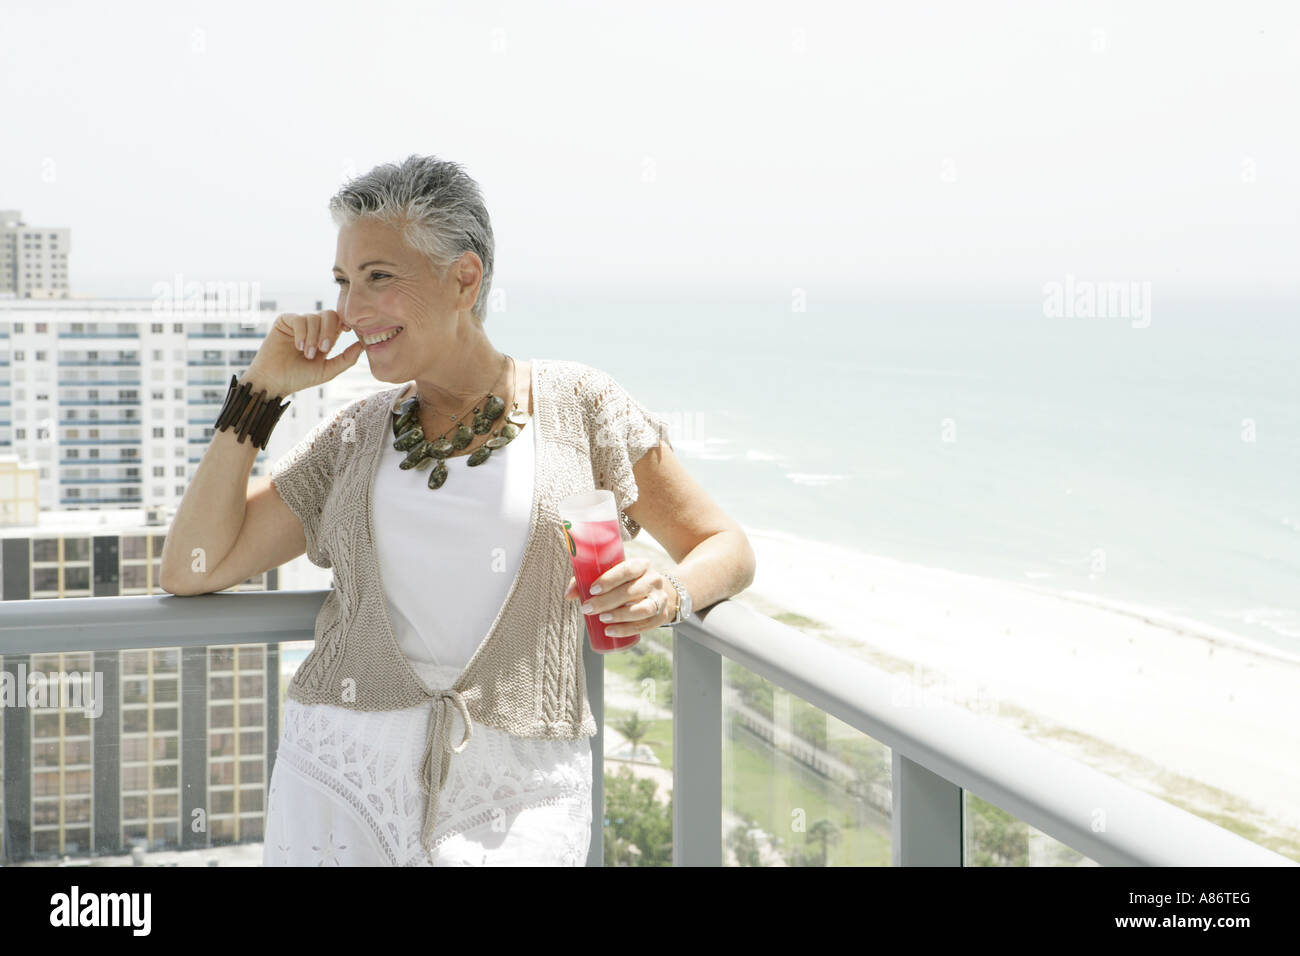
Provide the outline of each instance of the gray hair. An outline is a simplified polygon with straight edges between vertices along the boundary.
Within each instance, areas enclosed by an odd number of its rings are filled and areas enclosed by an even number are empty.
[[[494,239],[490,221],[478,184],[456,163],[435,157],[412,154],[399,165],[391,162],[377,166],[364,175],[351,179],[330,199],[329,208],[334,224],[340,227],[365,216],[399,228],[405,243],[423,253],[437,269],[443,270],[467,250],[476,253],[484,267],[477,298],[470,311],[481,324],[484,320],[493,275]]]

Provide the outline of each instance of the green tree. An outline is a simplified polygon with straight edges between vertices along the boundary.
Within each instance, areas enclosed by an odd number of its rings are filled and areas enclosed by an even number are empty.
[[[668,805],[664,806],[656,797],[657,786],[652,780],[636,778],[627,767],[621,767],[616,775],[605,773],[605,812],[603,834],[605,866],[672,866],[672,799],[670,794]]]
[[[831,820],[823,818],[816,821],[809,829],[806,835],[806,841],[810,844],[819,846],[818,861],[815,865],[824,867],[829,865],[829,846],[837,844],[841,841],[841,831]]]
[[[892,773],[892,753],[889,748],[876,741],[863,737],[858,737],[839,741],[836,754],[855,771],[855,780],[849,785],[849,792],[856,796],[866,796],[872,784],[888,784]]]
[[[794,734],[819,749],[827,749],[827,719],[825,713],[797,697],[792,697],[792,730]]]
[[[749,832],[757,826],[756,822],[748,816],[743,816],[743,822],[733,827],[727,837],[726,845],[735,855],[738,866],[752,866],[756,867],[761,865],[760,849],[756,837]]]
[[[968,841],[966,866],[1028,866],[1028,825],[968,792],[964,795],[967,801],[967,819],[971,832]]]
[[[773,717],[774,710],[773,701],[773,685],[759,675],[740,666],[724,661],[724,676],[727,683],[737,689],[743,702],[769,719]]]
[[[828,847],[841,841],[841,831],[830,819],[822,818],[814,822],[805,834],[804,846],[793,846],[786,858],[790,866],[824,867],[829,865]]]
[[[672,704],[672,663],[668,656],[659,652],[648,652],[638,659],[635,674],[638,681],[650,678],[655,681],[656,703],[670,708]]]
[[[640,719],[638,714],[634,712],[627,717],[614,723],[614,728],[629,741],[631,748],[630,757],[635,755],[637,747],[642,739],[651,731],[651,723]]]

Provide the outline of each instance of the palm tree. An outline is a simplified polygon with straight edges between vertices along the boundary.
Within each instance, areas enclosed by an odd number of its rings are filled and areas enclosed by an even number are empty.
[[[631,744],[629,759],[634,759],[640,742],[643,738],[647,736],[651,728],[648,722],[642,721],[637,713],[633,712],[630,716],[616,723],[615,727]]]
[[[839,844],[841,836],[839,828],[829,819],[823,818],[816,821],[809,829],[806,835],[806,842],[820,844],[820,861],[819,865],[824,867],[828,865],[828,844]]]

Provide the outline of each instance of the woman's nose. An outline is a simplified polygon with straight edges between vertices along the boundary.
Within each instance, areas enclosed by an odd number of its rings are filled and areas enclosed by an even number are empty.
[[[356,303],[346,291],[340,290],[335,310],[340,318],[340,322],[343,332],[351,331],[352,319],[357,312]]]

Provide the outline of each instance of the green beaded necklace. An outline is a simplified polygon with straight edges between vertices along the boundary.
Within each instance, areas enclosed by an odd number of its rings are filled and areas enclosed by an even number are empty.
[[[391,412],[395,450],[408,452],[398,466],[404,470],[412,468],[421,469],[434,464],[428,480],[428,488],[436,490],[444,484],[448,475],[446,460],[451,453],[466,447],[474,436],[489,433],[493,423],[502,416],[506,406],[504,399],[490,392],[481,407],[475,406],[472,425],[454,424],[435,440],[426,438],[419,422],[418,412],[420,405],[418,395],[413,395]],[[516,437],[527,420],[526,413],[519,410],[518,402],[514,400],[512,411],[503,425],[485,442],[468,456],[467,467],[480,465],[489,458],[492,452],[505,446]],[[514,367],[513,356],[507,356],[513,371]],[[453,424],[463,415],[451,417]],[[454,433],[449,439],[446,434],[454,429]]]

